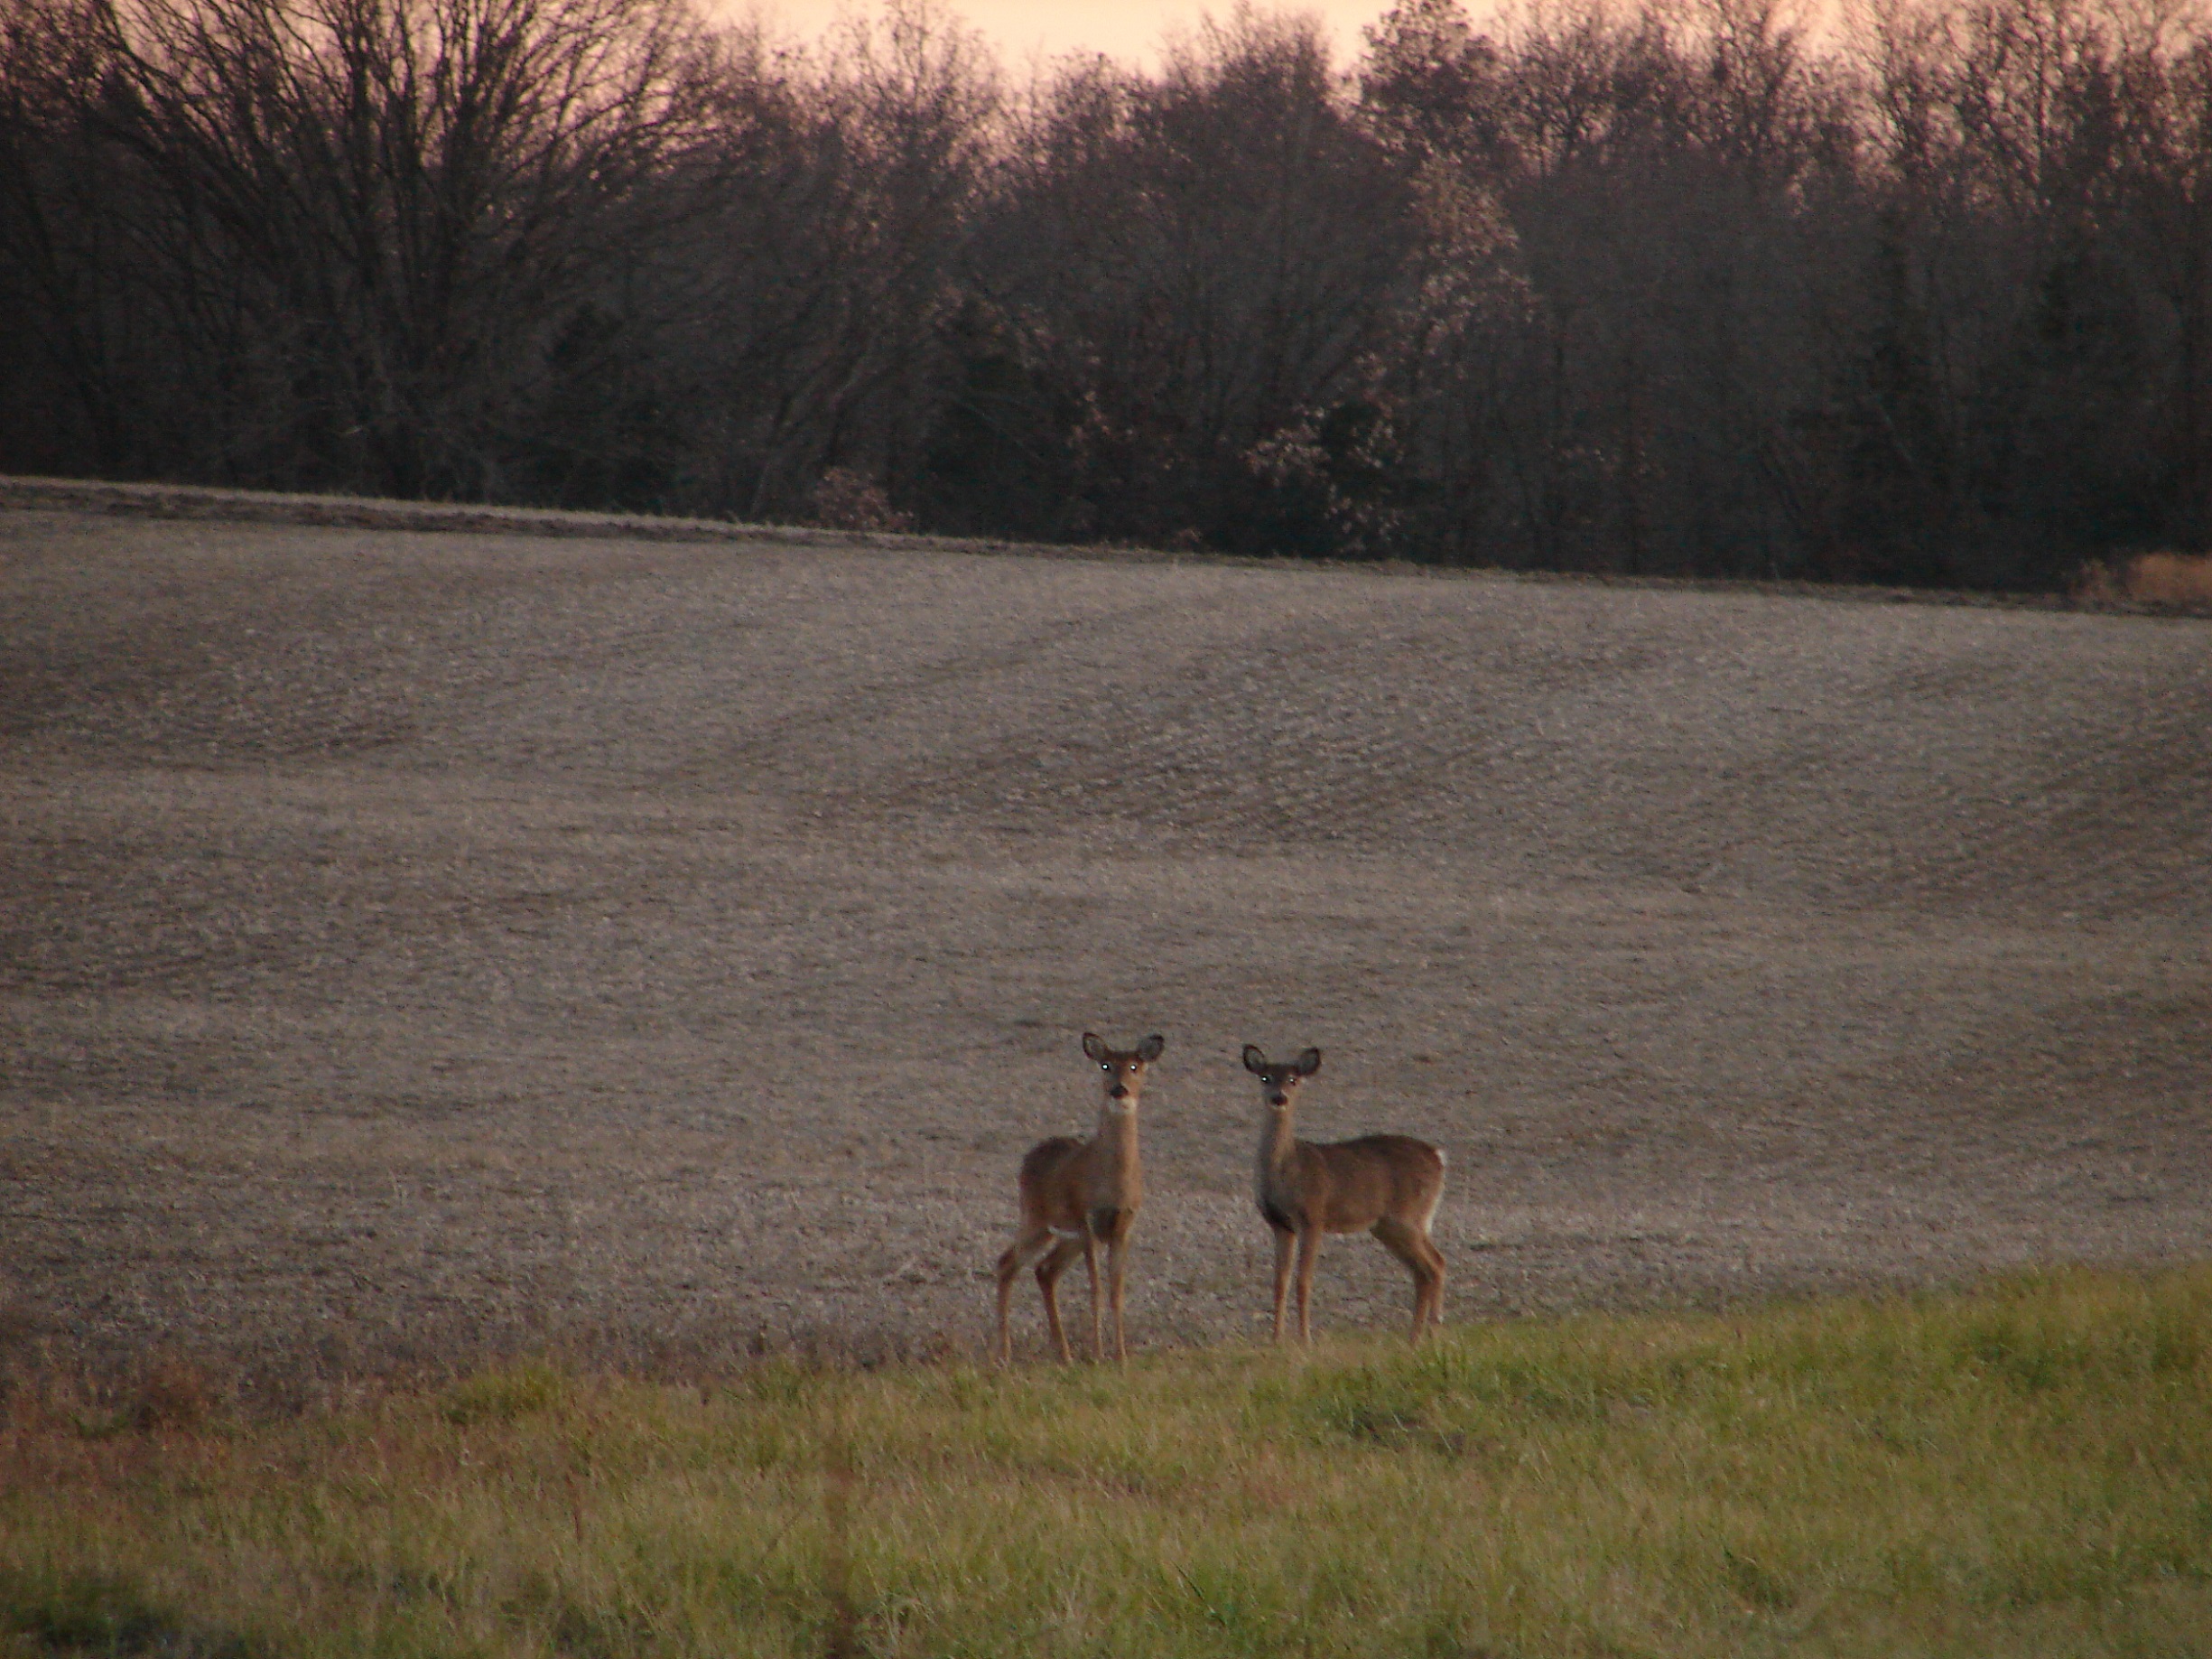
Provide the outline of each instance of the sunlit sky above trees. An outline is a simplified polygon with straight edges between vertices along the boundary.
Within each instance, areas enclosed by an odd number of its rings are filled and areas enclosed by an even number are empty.
[[[955,0],[945,8],[974,28],[994,45],[1008,68],[1018,70],[1037,52],[1048,57],[1076,51],[1098,51],[1128,62],[1156,66],[1163,40],[1173,31],[1190,29],[1209,14],[1228,16],[1234,0],[1208,5],[1198,0]],[[1304,5],[1262,5],[1257,9],[1301,11],[1320,16],[1333,39],[1340,61],[1348,60],[1361,46],[1360,30],[1388,9],[1389,0],[1311,0]],[[734,15],[762,9],[788,33],[815,38],[841,14],[852,9],[852,0],[761,0],[758,7],[745,0],[724,0],[724,8]],[[1468,9],[1479,16],[1490,8],[1478,3]]]

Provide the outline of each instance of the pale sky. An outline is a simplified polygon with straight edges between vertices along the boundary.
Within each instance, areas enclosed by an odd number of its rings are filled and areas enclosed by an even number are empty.
[[[1199,0],[947,0],[946,8],[993,42],[1006,68],[1018,73],[1039,52],[1049,58],[1077,51],[1099,51],[1127,62],[1156,66],[1162,39],[1169,29],[1187,30],[1208,13],[1226,18],[1231,0],[1206,5]],[[1389,8],[1389,0],[1312,0],[1305,5],[1262,5],[1258,9],[1301,11],[1318,15],[1334,40],[1339,63],[1347,63],[1361,46],[1360,30]],[[729,12],[760,10],[786,32],[809,40],[819,37],[836,17],[851,9],[850,0],[764,0],[757,6],[745,0],[724,0]]]

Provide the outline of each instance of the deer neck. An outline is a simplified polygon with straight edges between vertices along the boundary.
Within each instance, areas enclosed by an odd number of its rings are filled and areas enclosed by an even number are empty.
[[[1261,1186],[1268,1186],[1289,1160],[1296,1147],[1293,1113],[1290,1108],[1265,1107],[1257,1160]]]
[[[1115,1195],[1136,1192],[1141,1181],[1137,1104],[1133,1098],[1124,1105],[1109,1100],[1101,1105],[1097,1128],[1091,1144],[1094,1183],[1100,1192]]]

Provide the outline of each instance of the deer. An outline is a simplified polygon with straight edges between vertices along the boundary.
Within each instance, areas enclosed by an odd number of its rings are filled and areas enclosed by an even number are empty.
[[[1427,1326],[1441,1324],[1445,1260],[1428,1234],[1442,1192],[1446,1160],[1437,1147],[1397,1134],[1376,1134],[1321,1144],[1295,1139],[1292,1118],[1298,1089],[1320,1069],[1321,1052],[1309,1047],[1288,1064],[1272,1064],[1257,1046],[1246,1045],[1242,1063],[1259,1081],[1264,1114],[1257,1159],[1255,1197],[1259,1214],[1274,1232],[1274,1341],[1284,1342],[1286,1304],[1294,1250],[1296,1254],[1298,1341],[1310,1344],[1310,1284],[1324,1235],[1369,1231],[1410,1271],[1414,1283],[1411,1340],[1418,1346]]]
[[[1024,1157],[1018,1172],[1019,1231],[997,1263],[997,1347],[1001,1364],[1011,1364],[1008,1317],[1015,1280],[1023,1268],[1033,1263],[1052,1339],[1063,1364],[1073,1363],[1057,1302],[1057,1280],[1077,1254],[1083,1256],[1090,1280],[1093,1357],[1105,1358],[1097,1249],[1105,1244],[1116,1357],[1127,1362],[1123,1320],[1124,1273],[1129,1239],[1143,1193],[1137,1114],[1148,1068],[1164,1051],[1164,1038],[1155,1032],[1127,1051],[1111,1049],[1095,1033],[1084,1032],[1082,1051],[1101,1069],[1103,1095],[1095,1132],[1088,1141],[1059,1136],[1039,1142]]]

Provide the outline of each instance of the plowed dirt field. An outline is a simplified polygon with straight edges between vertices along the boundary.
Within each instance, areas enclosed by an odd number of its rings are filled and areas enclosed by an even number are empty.
[[[2032,1262],[2176,1260],[2212,1249],[2212,623],[1644,586],[877,546],[375,530],[0,511],[0,1294],[13,1337],[107,1356],[172,1347],[357,1369],[547,1342],[643,1358],[705,1360],[810,1342],[860,1353],[980,1347],[1019,1154],[1038,1137],[1088,1128],[1097,1091],[1078,1036],[1167,1036],[1143,1111],[1148,1191],[1131,1273],[1131,1339],[1158,1345],[1257,1332],[1270,1247],[1248,1196],[1259,1106],[1238,1048],[1325,1050],[1300,1127],[1314,1139],[1397,1129],[1446,1148],[1447,1319],[1950,1279]],[[1352,1238],[1324,1252],[1316,1326],[1396,1325],[1406,1282],[1375,1244]],[[1021,1347],[1040,1352],[1035,1292],[1023,1283]]]

